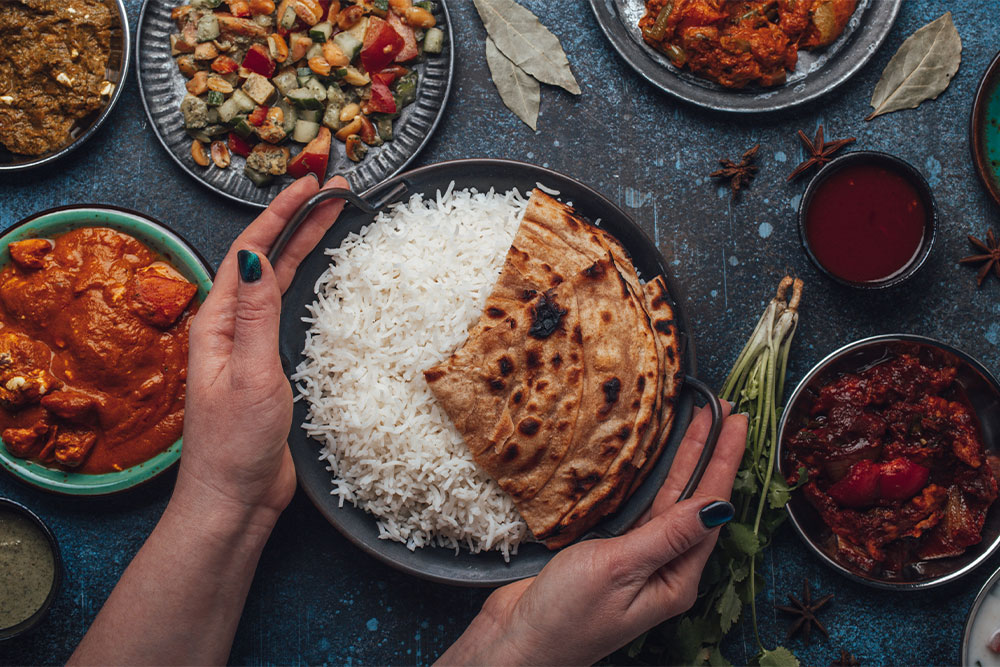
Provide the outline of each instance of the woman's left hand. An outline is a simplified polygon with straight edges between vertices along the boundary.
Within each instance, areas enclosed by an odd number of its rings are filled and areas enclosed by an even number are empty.
[[[732,518],[732,506],[727,502],[744,451],[748,419],[741,415],[727,417],[713,457],[692,499],[676,502],[700,455],[712,421],[705,408],[694,419],[676,455],[668,477],[650,509],[627,534],[616,538],[587,540],[560,551],[537,576],[495,590],[469,628],[440,659],[441,664],[592,664],[659,623],[687,610],[694,604],[702,571],[716,541],[720,525]]]
[[[268,250],[296,209],[320,190],[316,178],[308,176],[287,187],[255,221],[235,240],[220,266],[210,294],[200,308],[191,327],[184,430],[184,447],[174,500],[197,502],[199,506],[231,505],[240,510],[263,510],[268,518],[275,517],[289,503],[297,483],[286,441],[292,420],[292,391],[280,363],[278,348],[281,295],[293,279],[296,269],[335,221],[345,205],[341,199],[320,205],[297,231],[273,268],[266,259]],[[349,188],[347,181],[335,176],[324,187]]]

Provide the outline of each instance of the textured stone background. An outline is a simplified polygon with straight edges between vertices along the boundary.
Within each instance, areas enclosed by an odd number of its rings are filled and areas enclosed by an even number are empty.
[[[790,270],[806,280],[807,292],[790,373],[793,384],[822,356],[850,340],[881,333],[909,332],[934,336],[963,348],[996,371],[1000,365],[1000,282],[993,280],[977,291],[972,271],[956,264],[968,251],[967,232],[982,237],[998,217],[973,173],[966,132],[975,86],[995,51],[1000,18],[992,1],[907,0],[885,46],[853,80],[819,101],[789,113],[752,118],[719,115],[680,103],[644,83],[606,44],[585,1],[524,0],[562,39],[584,91],[579,98],[545,87],[539,131],[534,134],[503,107],[490,82],[483,52],[484,31],[469,0],[452,0],[458,66],[448,114],[416,165],[463,157],[505,157],[546,165],[591,185],[624,207],[655,238],[685,291],[703,379],[718,386],[780,277]],[[412,663],[433,661],[474,616],[488,592],[430,584],[394,572],[351,547],[299,493],[282,518],[263,555],[230,658],[233,663]],[[795,129],[812,134],[821,122],[830,138],[857,136],[856,148],[890,151],[917,166],[933,186],[940,212],[940,234],[929,263],[909,286],[884,294],[865,294],[838,287],[820,276],[801,251],[794,216],[804,184],[785,185],[785,177],[802,156]],[[173,164],[147,127],[133,74],[116,112],[88,147],[44,171],[0,179],[0,228],[44,208],[71,203],[100,202],[135,208],[174,225],[215,263],[255,212],[212,195]],[[963,622],[976,591],[1000,563],[996,558],[959,583],[926,593],[891,594],[856,585],[824,567],[787,528],[765,558],[769,589],[759,602],[762,635],[768,645],[783,640],[787,620],[774,612],[771,603],[810,579],[816,594],[837,594],[823,615],[833,636],[806,648],[797,638],[789,644],[807,664],[829,664],[843,646],[869,664],[957,663]],[[0,477],[0,493],[29,505],[49,521],[61,541],[68,576],[49,619],[32,635],[0,645],[0,662],[51,663],[65,661],[163,509],[174,480],[170,475],[140,490],[104,500],[63,499],[35,491]],[[936,101],[866,123],[867,101],[884,65],[908,34],[950,8],[964,43],[962,66],[948,90]],[[735,206],[724,189],[705,178],[719,156],[733,157],[760,141],[760,176]],[[731,661],[743,662],[755,653],[750,629],[739,627],[727,649]],[[134,31],[141,0],[127,0]]]

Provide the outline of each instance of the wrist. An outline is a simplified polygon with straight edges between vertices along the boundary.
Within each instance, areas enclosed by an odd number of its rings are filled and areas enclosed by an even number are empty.
[[[507,628],[503,626],[497,618],[485,608],[472,621],[466,630],[438,660],[436,664],[449,665],[521,665],[532,662],[521,655]]]
[[[239,501],[219,492],[211,486],[194,476],[180,474],[165,513],[182,521],[187,525],[206,532],[215,537],[226,539],[243,538],[265,542],[280,515],[280,511],[268,506]]]

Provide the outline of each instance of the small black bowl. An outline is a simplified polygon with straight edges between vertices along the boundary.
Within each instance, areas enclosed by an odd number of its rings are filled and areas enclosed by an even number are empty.
[[[51,588],[46,598],[39,609],[28,618],[15,625],[0,629],[0,642],[23,635],[38,625],[47,614],[59,592],[63,575],[63,566],[57,541],[54,535],[47,525],[33,512],[19,503],[5,498],[0,498],[0,511],[7,511],[25,517],[35,524],[46,537],[52,552],[54,573]]]
[[[798,214],[798,224],[801,241],[807,255],[821,273],[841,285],[868,290],[888,288],[901,284],[916,274],[925,263],[931,251],[936,234],[937,218],[937,207],[930,187],[921,172],[907,162],[893,155],[874,151],[857,151],[844,154],[832,160],[812,178],[801,199]],[[859,165],[882,166],[897,173],[906,179],[917,191],[927,212],[924,233],[917,253],[904,268],[887,278],[875,281],[857,282],[845,279],[833,273],[818,260],[809,243],[806,228],[807,213],[817,191],[832,175],[844,168]]]

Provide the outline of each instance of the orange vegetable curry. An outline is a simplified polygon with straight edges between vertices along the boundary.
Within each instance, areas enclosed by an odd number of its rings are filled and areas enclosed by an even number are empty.
[[[727,87],[738,88],[754,83],[764,86],[779,85],[785,81],[787,71],[795,70],[799,49],[814,49],[828,46],[841,34],[856,7],[857,0],[647,0],[645,14],[639,23],[645,41],[665,54],[675,66],[688,68],[695,73]]]
[[[189,325],[198,305],[191,303],[197,288],[137,239],[108,228],[80,228],[51,239],[30,239],[9,244],[12,261],[0,272],[0,436],[10,454],[85,473],[107,473],[139,464],[164,450],[180,437],[182,429]]]

